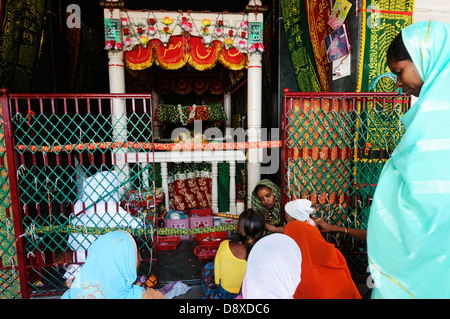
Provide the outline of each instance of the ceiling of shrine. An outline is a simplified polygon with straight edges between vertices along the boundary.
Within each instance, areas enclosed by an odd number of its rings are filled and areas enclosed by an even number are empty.
[[[188,1],[184,0],[171,0],[159,1],[137,0],[124,0],[125,8],[132,10],[139,10],[143,9],[152,10],[158,10],[162,9],[166,11],[175,11],[180,10],[185,11],[189,10],[196,11],[204,11],[208,10],[212,12],[221,12],[225,11],[232,12],[243,12],[245,7],[249,4],[249,0],[233,0],[229,1],[207,0],[192,0]]]
[[[181,11],[185,12],[189,10],[196,12],[208,11],[213,12],[220,12],[239,13],[244,11],[250,0],[227,0],[223,1],[217,0],[165,0],[161,1],[151,0],[123,0],[124,8],[130,10],[153,10],[176,11]],[[54,11],[63,10],[70,4],[76,3],[81,9],[81,18],[85,24],[97,30],[103,31],[103,9],[99,4],[100,1],[86,0],[59,0],[55,2],[58,8],[54,7]],[[274,4],[276,0],[261,0],[262,4],[270,9]]]

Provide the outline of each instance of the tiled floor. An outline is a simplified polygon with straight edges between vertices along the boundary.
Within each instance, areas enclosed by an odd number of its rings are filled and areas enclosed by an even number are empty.
[[[197,257],[194,253],[194,249],[197,245],[195,238],[188,240],[181,240],[176,249],[172,250],[158,251],[158,259],[159,277],[160,283],[164,283],[181,280],[186,283],[200,283],[201,271],[207,261],[199,261]]]
[[[194,239],[180,241],[180,242],[175,250],[159,251],[158,256],[159,278],[161,286],[173,281],[181,281],[191,287],[190,289],[186,294],[176,297],[176,299],[200,299],[201,293],[200,279],[201,277],[201,271],[208,261],[199,261],[197,257],[194,253],[194,249],[198,242]]]

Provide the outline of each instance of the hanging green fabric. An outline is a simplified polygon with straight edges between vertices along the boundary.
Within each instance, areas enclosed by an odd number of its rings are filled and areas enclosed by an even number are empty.
[[[229,193],[230,189],[229,188],[230,180],[229,167],[229,163],[224,162],[222,163],[218,163],[218,202],[219,212],[229,212]]]
[[[414,0],[400,0],[396,1],[384,0],[363,0],[361,11],[362,15],[361,40],[361,55],[359,69],[357,92],[368,92],[370,83],[379,75],[390,71],[387,66],[386,59],[386,52],[389,45],[397,34],[405,27],[411,24],[413,20],[412,14],[414,7]],[[394,90],[394,84],[390,81],[386,81],[379,91],[389,92]]]
[[[294,66],[294,70],[300,90],[303,92],[321,92],[321,87],[315,64],[314,56],[309,34],[308,29],[308,24],[304,2],[299,0],[281,0],[282,11],[284,24],[289,50],[291,54],[291,58]]]
[[[10,92],[24,93],[29,92],[32,79],[35,70],[36,62],[38,57],[42,31],[42,25],[46,4],[46,0],[8,0],[5,6],[5,14],[0,41],[0,86],[9,88]]]

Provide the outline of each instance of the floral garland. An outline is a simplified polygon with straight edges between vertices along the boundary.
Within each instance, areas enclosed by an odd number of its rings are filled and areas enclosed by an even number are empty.
[[[134,45],[141,45],[145,48],[151,39],[159,39],[166,46],[167,46],[171,36],[178,27],[183,32],[191,33],[194,31],[202,37],[202,41],[208,48],[213,41],[221,41],[226,49],[235,48],[241,53],[263,52],[265,47],[261,44],[253,44],[249,47],[248,38],[248,24],[246,15],[242,15],[242,21],[224,20],[224,14],[218,14],[214,22],[207,18],[203,19],[199,22],[195,22],[191,15],[190,10],[186,13],[180,12],[176,20],[166,16],[158,21],[153,12],[149,11],[146,19],[140,18],[130,18],[127,11],[123,9],[121,19],[121,26],[122,42],[108,41],[105,44],[105,50],[120,50],[129,51],[133,49]]]
[[[181,104],[177,104],[179,105],[177,106],[180,118],[180,122],[184,125],[187,125],[188,123],[188,118],[187,120],[183,119],[185,118],[183,112],[183,110]],[[190,113],[189,116],[190,118]]]
[[[248,51],[252,53],[255,52],[260,52],[260,53],[264,52],[265,48],[264,50],[264,45],[260,43],[254,43],[256,44],[252,44],[249,48]]]
[[[195,120],[198,120],[214,122],[222,122],[226,121],[227,117],[223,109],[223,105],[220,103],[213,103],[209,104],[201,105],[184,106],[180,104],[178,105],[174,105],[162,104],[158,105],[156,114],[158,123],[162,124],[165,123],[171,123],[175,124],[180,122],[184,125],[191,123]]]
[[[186,120],[181,104],[177,104],[179,105],[177,106],[180,118],[180,122],[184,125],[186,125],[194,120],[196,114],[196,110],[197,106],[194,104],[188,108],[189,112],[188,114],[188,118]]]

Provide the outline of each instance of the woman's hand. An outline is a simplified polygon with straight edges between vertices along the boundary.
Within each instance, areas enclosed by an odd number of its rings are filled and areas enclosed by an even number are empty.
[[[264,214],[266,222],[267,223],[269,223],[272,219],[272,215],[270,211],[265,211]]]
[[[317,224],[321,232],[326,233],[330,232],[337,231],[336,226],[328,223],[326,221],[319,217],[311,217]]]
[[[284,226],[277,226],[266,223],[265,227],[267,231],[269,231],[273,233],[284,233]]]

